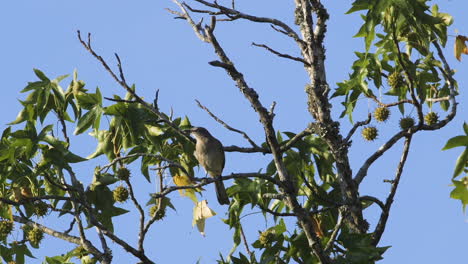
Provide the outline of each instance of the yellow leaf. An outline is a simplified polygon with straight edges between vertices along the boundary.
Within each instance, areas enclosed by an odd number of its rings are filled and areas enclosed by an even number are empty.
[[[200,202],[197,202],[194,208],[193,213],[193,217],[192,226],[196,225],[198,229],[202,236],[205,236],[205,231],[204,233],[205,227],[205,220],[217,214],[212,210],[212,209],[208,207],[207,202],[208,201],[204,200]]]
[[[172,177],[175,185],[180,186],[190,186],[195,184],[195,182],[187,176],[185,175],[175,175]],[[182,189],[178,190],[180,195],[182,196],[186,196],[196,203],[198,202],[198,200],[195,194],[196,190],[198,192],[204,189],[200,188],[197,188],[195,189]]]
[[[456,38],[455,44],[454,47],[454,53],[457,60],[461,61],[461,54],[468,54],[468,49],[465,42],[466,41],[468,40],[468,37],[460,35],[459,34]]]

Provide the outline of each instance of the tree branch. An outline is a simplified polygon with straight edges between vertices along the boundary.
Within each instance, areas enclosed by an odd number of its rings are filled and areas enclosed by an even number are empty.
[[[399,163],[397,168],[396,175],[393,181],[389,196],[387,198],[382,212],[378,223],[373,233],[372,240],[372,245],[377,246],[385,229],[389,214],[393,201],[395,195],[400,181],[403,170],[409,151],[412,135],[410,135],[406,138],[405,142],[402,155]]]
[[[310,63],[309,63],[302,58],[298,57],[295,57],[288,54],[284,54],[277,51],[264,44],[259,44],[252,42],[253,47],[254,46],[263,48],[272,53],[280,57],[288,59],[302,63],[306,66],[311,66]]]
[[[349,132],[347,136],[344,141],[345,143],[349,143],[351,138],[357,129],[357,128],[361,126],[368,125],[370,123],[372,116],[370,112],[368,115],[368,118],[364,121],[357,122]]]
[[[240,134],[251,144],[253,148],[260,148],[247,134],[246,132],[236,129],[230,126],[223,121],[211,112],[208,108],[203,105],[197,100],[195,100],[200,108],[204,110],[216,121],[225,127],[225,128],[229,130]]]
[[[118,61],[118,67],[121,78],[120,79],[108,65],[106,61],[92,49],[91,44],[91,35],[92,34],[88,33],[88,41],[84,42],[81,37],[80,31],[78,29],[77,34],[78,38],[83,47],[102,64],[102,65],[115,81],[131,95],[135,100],[146,108],[161,120],[167,124],[173,129],[180,135],[184,138],[192,142],[196,141],[180,130],[178,126],[176,125],[157,109],[145,101],[139,96],[136,93],[126,82],[123,73],[123,71],[120,59],[116,53],[116,57]]]

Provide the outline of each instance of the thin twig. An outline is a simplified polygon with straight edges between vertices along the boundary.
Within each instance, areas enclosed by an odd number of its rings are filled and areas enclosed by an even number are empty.
[[[203,105],[197,100],[195,100],[199,107],[204,110],[216,121],[222,125],[227,129],[234,132],[241,134],[254,148],[260,148],[247,134],[246,132],[236,129],[230,126],[223,121],[211,112],[207,107]]]
[[[150,157],[167,162],[170,166],[179,168],[180,169],[188,176],[190,177],[190,175],[182,165],[176,162],[163,157],[160,155],[148,153],[134,153],[129,155],[116,158],[113,160],[108,164],[102,167],[98,172],[102,172],[108,169],[113,166],[117,163],[123,160],[127,159],[131,159],[137,157],[141,157],[145,156],[146,157]]]
[[[196,141],[180,130],[178,126],[176,125],[163,114],[159,112],[159,110],[155,108],[145,101],[139,96],[136,93],[126,82],[123,76],[123,71],[121,62],[119,57],[116,55],[118,59],[118,66],[120,74],[122,79],[120,79],[108,65],[106,61],[92,49],[91,44],[91,33],[88,34],[88,41],[86,42],[81,38],[81,34],[78,29],[77,34],[78,38],[83,47],[93,56],[97,59],[111,76],[114,80],[142,105],[155,115],[162,121],[169,125],[173,129],[180,135],[184,138],[192,142]]]
[[[397,168],[396,175],[392,184],[389,196],[387,197],[383,211],[380,216],[379,221],[373,233],[372,240],[372,245],[376,246],[379,242],[384,231],[386,226],[392,204],[399,184],[405,163],[408,155],[411,142],[412,135],[410,135],[406,138],[401,158]]]
[[[297,216],[293,213],[284,213],[276,212],[260,204],[257,204],[257,205],[262,211],[267,212],[277,217],[282,217],[293,216]]]
[[[136,198],[134,194],[134,190],[132,185],[129,179],[126,179],[125,182],[128,187],[129,191],[130,198],[134,205],[137,209],[139,213],[139,226],[138,245],[138,249],[139,251],[143,251],[143,244],[145,236],[144,235],[145,212]]]
[[[345,143],[349,143],[351,138],[357,129],[357,128],[361,126],[368,125],[370,122],[372,117],[371,113],[368,113],[368,118],[364,121],[357,122],[349,132],[344,141]]]
[[[250,251],[249,244],[246,238],[245,234],[243,230],[242,224],[241,224],[239,220],[239,227],[241,235],[242,238],[246,249],[246,251],[249,255],[250,256],[252,257],[253,256],[253,252]]]
[[[263,48],[272,53],[280,57],[285,58],[302,63],[306,66],[308,67],[312,65],[311,64],[303,59],[304,58],[296,57],[292,56],[288,54],[281,53],[275,50],[264,44],[259,44],[252,42],[253,47],[254,46]]]
[[[333,246],[340,229],[341,229],[343,222],[344,216],[343,218],[342,213],[340,209],[339,211],[338,219],[337,223],[334,228],[331,235],[330,234],[330,238],[326,245],[324,249],[325,252],[329,252],[332,248]]]
[[[361,167],[354,178],[354,180],[358,186],[366,176],[368,170],[370,166],[388,150],[396,143],[402,138],[410,135],[410,131],[403,131],[403,130],[397,133],[385,143],[375,152],[370,156],[367,159]]]

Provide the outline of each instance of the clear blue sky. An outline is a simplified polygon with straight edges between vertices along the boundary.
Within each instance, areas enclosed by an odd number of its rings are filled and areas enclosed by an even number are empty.
[[[91,90],[98,86],[105,96],[124,93],[96,61],[80,45],[76,37],[76,30],[93,33],[93,46],[110,64],[114,63],[113,53],[117,52],[122,59],[128,81],[136,83],[137,91],[152,101],[155,89],[160,89],[160,108],[165,111],[174,110],[175,115],[189,115],[193,124],[206,127],[226,145],[246,145],[242,138],[225,130],[196,106],[194,99],[198,99],[232,126],[246,131],[259,143],[264,137],[257,116],[231,81],[222,70],[210,66],[206,63],[216,58],[210,46],[198,40],[184,20],[175,20],[163,8],[177,8],[170,0],[147,1],[58,1],[44,0],[40,1],[1,1],[0,6],[0,69],[2,96],[0,123],[2,131],[15,118],[21,106],[16,100],[24,97],[18,92],[30,81],[36,80],[32,68],[40,68],[50,77],[72,73],[75,68]],[[454,163],[460,150],[440,151],[447,138],[461,133],[463,120],[467,120],[468,56],[461,64],[453,58],[454,36],[458,33],[468,35],[467,2],[463,0],[432,1],[438,3],[442,12],[454,15],[455,23],[449,30],[450,37],[445,51],[452,67],[456,69],[460,88],[458,115],[452,123],[440,131],[419,133],[414,139],[412,149],[381,245],[391,245],[382,263],[465,263],[468,232],[467,217],[463,214],[459,203],[449,198],[451,177]],[[277,101],[275,125],[278,130],[299,132],[312,120],[306,109],[306,96],[304,92],[307,77],[301,65],[278,58],[250,45],[252,41],[268,44],[282,51],[298,55],[298,50],[290,40],[274,32],[266,25],[252,25],[242,21],[230,24],[219,24],[217,28],[219,39],[250,85],[258,91],[265,106]],[[231,246],[232,233],[219,219],[225,215],[226,208],[211,204],[218,215],[207,221],[206,238],[201,237],[191,226],[191,202],[174,193],[171,197],[178,208],[178,212],[170,212],[165,220],[155,225],[147,242],[147,252],[159,263],[194,263],[201,257],[201,263],[214,263],[219,252],[227,254]],[[363,49],[363,40],[351,38],[359,28],[359,14],[343,15],[352,1],[343,1],[323,1],[331,16],[326,37],[328,81],[331,87],[346,78],[354,57],[353,51]],[[360,195],[373,195],[384,199],[390,187],[381,180],[393,177],[401,148],[401,144],[373,166],[363,185]],[[238,8],[259,15],[282,19],[292,25],[292,1],[238,1]],[[374,143],[364,143],[357,136],[350,154],[354,172],[358,169],[367,155],[371,154],[394,132],[400,115],[394,112],[390,122],[381,128],[381,136]],[[225,173],[256,171],[266,165],[265,159],[254,159],[244,154],[228,154]],[[40,263],[46,255],[57,255],[73,247],[55,239],[46,239],[47,246],[35,254],[38,258],[27,263]],[[117,233],[135,242],[136,219],[133,214],[116,219]],[[248,240],[254,242],[258,231],[266,227],[257,216],[243,218]],[[85,156],[94,151],[95,143],[85,135],[76,140],[72,150]],[[78,171],[82,181],[90,182],[96,161],[81,166]],[[147,199],[146,193],[154,190],[154,184],[137,181],[142,201]],[[115,249],[115,263],[133,263],[135,259]],[[362,102],[356,117],[365,116],[375,105]],[[366,215],[372,222],[378,218],[378,210],[374,207]],[[338,100],[333,100],[334,112],[337,116],[343,110]],[[212,189],[209,185],[206,197],[213,202]],[[343,119],[342,131],[349,130],[348,120]]]

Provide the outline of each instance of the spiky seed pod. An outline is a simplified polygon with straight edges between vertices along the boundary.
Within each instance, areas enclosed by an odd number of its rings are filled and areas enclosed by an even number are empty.
[[[27,237],[29,241],[33,244],[34,244],[38,245],[41,241],[43,239],[44,235],[43,231],[36,226],[35,226],[27,233]]]
[[[376,139],[378,135],[378,131],[376,127],[372,126],[367,126],[369,127],[365,127],[362,131],[362,136],[365,140],[370,141],[372,141]]]
[[[434,112],[430,112],[426,114],[424,118],[426,124],[428,125],[432,125],[436,123],[437,123],[439,117],[438,117],[437,113]]]
[[[154,219],[158,221],[164,218],[166,214],[166,208],[164,207],[160,209],[158,205],[155,205],[150,208],[150,216],[156,218]]]
[[[113,192],[113,197],[115,201],[120,202],[124,202],[128,199],[129,195],[128,189],[122,186],[118,186]]]
[[[389,75],[387,81],[390,87],[393,88],[402,86],[404,82],[403,76],[397,71],[396,71]]]
[[[260,233],[259,240],[260,244],[264,246],[267,246],[272,243],[275,237],[275,230],[271,229],[269,229]]]
[[[39,217],[45,216],[47,214],[48,210],[48,206],[45,202],[41,201],[39,201],[34,204],[34,213]]]
[[[116,174],[118,179],[125,181],[127,181],[130,177],[130,172],[127,168],[123,167],[119,168]]]
[[[390,110],[386,107],[379,107],[375,109],[374,114],[374,118],[379,122],[383,122],[387,121],[390,115]]]
[[[399,123],[400,127],[402,130],[406,130],[414,126],[415,122],[413,118],[408,116],[408,117],[401,118]]]
[[[12,232],[14,225],[13,221],[9,220],[0,220],[0,237],[5,237],[9,235]]]

